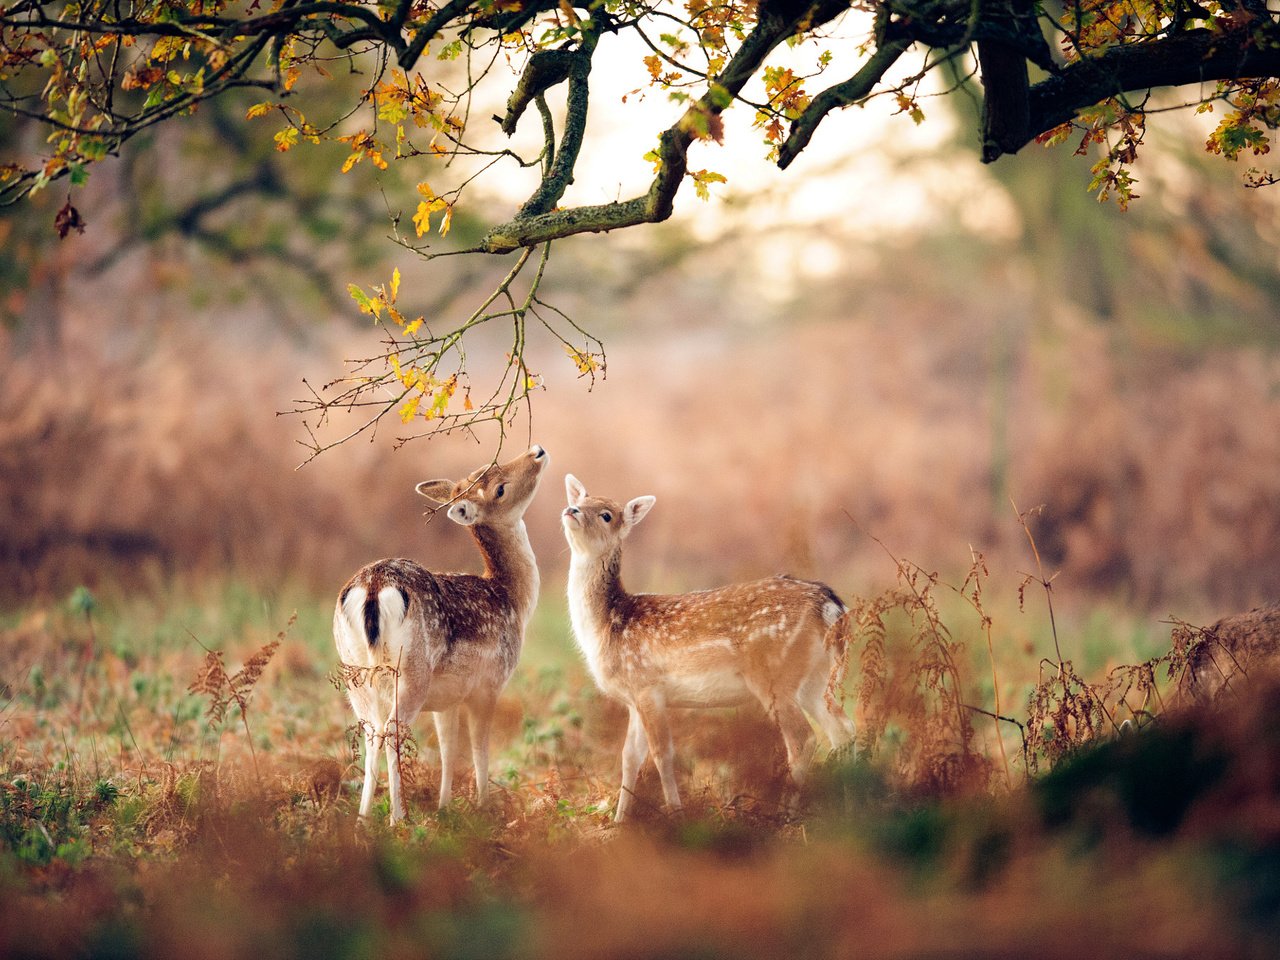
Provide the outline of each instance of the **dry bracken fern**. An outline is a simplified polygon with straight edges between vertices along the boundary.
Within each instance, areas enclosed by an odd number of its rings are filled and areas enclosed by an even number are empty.
[[[859,700],[861,716],[859,747],[872,755],[892,722],[902,730],[903,738],[898,754],[898,768],[905,781],[925,790],[944,792],[984,785],[990,776],[990,762],[975,751],[969,711],[963,701],[959,664],[963,646],[943,623],[934,594],[940,583],[938,575],[912,563],[894,558],[899,584],[874,598],[856,601],[850,609],[854,635],[864,641],[860,661],[863,672]],[[887,619],[896,613],[905,616],[910,628],[904,644],[889,652]]]

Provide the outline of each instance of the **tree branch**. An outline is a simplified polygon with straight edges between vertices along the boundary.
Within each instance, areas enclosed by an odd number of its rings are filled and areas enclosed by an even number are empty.
[[[507,102],[507,111],[504,117],[495,117],[506,135],[511,136],[515,131],[517,123],[530,102],[551,88],[568,79],[571,73],[580,68],[581,52],[577,50],[554,49],[537,51],[530,58]]]
[[[552,160],[538,188],[517,214],[517,219],[526,218],[550,211],[559,201],[572,180],[586,129],[589,95],[588,79],[591,69],[591,60],[596,44],[595,33],[589,32],[584,35],[582,47],[574,51],[572,59],[567,66],[568,91],[564,126],[558,151],[550,140],[547,144]]]
[[[987,163],[1018,150],[1040,133],[1071,120],[1078,110],[1113,96],[1154,87],[1176,86],[1230,79],[1280,75],[1280,28],[1268,24],[1248,34],[1243,32],[1223,33],[1200,28],[1150,42],[1125,44],[1112,47],[1099,56],[1080,60],[1062,68],[1058,74],[1030,87],[1027,130],[1019,137],[1010,137],[1005,144],[990,144],[982,159]]]
[[[814,98],[806,109],[793,122],[787,138],[779,147],[778,167],[785,170],[805,148],[819,125],[832,110],[851,105],[868,96],[883,76],[911,45],[911,40],[903,38],[886,42],[872,55],[859,71],[847,80],[823,91]]]
[[[398,50],[404,48],[404,44],[392,26],[367,7],[346,2],[315,2],[288,6],[274,12],[247,19],[200,15],[180,16],[165,20],[142,20],[131,17],[114,20],[65,20],[45,15],[42,10],[35,16],[23,18],[13,10],[0,17],[0,23],[13,28],[28,29],[35,27],[67,30],[101,35],[195,37],[206,40],[229,40],[254,36],[283,34],[296,29],[302,21],[319,17],[340,17],[361,21],[377,39]]]
[[[1007,0],[978,0],[977,9],[985,28],[984,35],[977,40],[976,49],[984,92],[982,123],[983,158],[999,156],[1001,152],[1010,147],[1015,150],[1028,139],[1030,120],[1029,94],[1030,88],[1027,60],[1017,40],[1018,34],[1012,3]],[[1007,31],[1008,37],[999,36]]]
[[[498,254],[581,233],[610,231],[648,222],[660,222],[670,217],[675,196],[687,170],[687,150],[708,117],[720,115],[733,101],[769,55],[778,45],[801,29],[815,29],[848,9],[843,0],[819,0],[815,3],[792,0],[775,0],[760,5],[757,23],[729,63],[701,98],[691,104],[678,121],[659,136],[657,172],[646,194],[626,201],[526,214],[524,210],[509,222],[493,227],[482,240],[476,251]],[[562,143],[561,155],[568,152]],[[566,165],[571,176],[572,163]]]
[[[465,13],[472,6],[472,0],[451,0],[447,4],[435,12],[422,27],[415,31],[413,38],[399,56],[399,66],[407,71],[414,66],[432,38],[445,26]]]

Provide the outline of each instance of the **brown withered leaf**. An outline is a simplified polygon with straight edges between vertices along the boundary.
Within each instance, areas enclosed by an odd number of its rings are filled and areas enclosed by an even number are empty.
[[[707,124],[708,128],[707,133],[709,138],[718,144],[723,145],[724,139],[724,123],[722,117],[718,114],[713,113],[708,118]]]
[[[54,225],[60,239],[65,239],[72,229],[83,235],[86,225],[79,212],[68,200],[55,216]]]
[[[125,91],[141,89],[145,90],[159,82],[165,77],[165,69],[153,65],[152,67],[138,68],[128,71],[122,79],[121,86]]]

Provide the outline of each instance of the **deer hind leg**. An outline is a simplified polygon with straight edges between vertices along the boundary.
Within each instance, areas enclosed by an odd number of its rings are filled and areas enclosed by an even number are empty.
[[[386,710],[370,684],[355,688],[348,688],[348,696],[364,746],[364,778],[358,816],[363,819],[369,815],[377,791],[382,740],[382,731],[385,721]]]
[[[665,699],[660,693],[646,693],[637,698],[634,707],[639,714],[645,736],[661,781],[664,796],[668,809],[673,812],[679,811],[682,807],[675,775],[674,746]]]
[[[638,774],[648,755],[649,749],[644,726],[639,712],[633,705],[629,710],[629,722],[622,757],[622,783],[615,816],[615,822],[622,822],[627,816],[633,800]]]
[[[485,690],[467,702],[468,727],[473,764],[475,772],[477,804],[485,804],[488,795],[489,745],[491,723],[497,698],[496,691]]]
[[[455,706],[434,713],[434,721],[438,739],[441,767],[441,775],[438,808],[443,809],[448,805],[452,797],[453,768],[459,742],[459,707]]]
[[[405,741],[412,736],[412,723],[420,711],[426,696],[426,689],[397,680],[390,709],[390,715],[383,726],[381,737],[387,760],[391,818],[393,824],[405,818],[405,807],[402,787],[401,764]]]
[[[363,734],[365,754],[364,759],[364,780],[359,809],[359,818],[366,818],[370,812],[377,786],[380,755],[379,744],[379,733],[370,721],[360,718],[359,723]]]
[[[410,720],[401,712],[397,712],[385,723],[381,737],[388,764],[388,787],[390,806],[390,819],[393,824],[405,818],[405,809],[402,786],[401,765],[404,743],[411,734]]]
[[[813,755],[816,738],[805,714],[794,700],[788,699],[776,703],[773,716],[782,733],[792,780],[797,788],[804,784]]]
[[[797,702],[795,694],[786,694],[774,688],[772,682],[758,678],[744,677],[749,690],[759,701],[772,721],[777,725],[783,737],[791,779],[797,788],[803,784],[813,755],[816,738],[805,714]]]
[[[388,770],[388,787],[390,811],[390,820],[393,824],[405,818],[405,811],[402,794],[401,761],[403,741],[408,732],[407,726],[400,723],[399,718],[394,715],[383,726],[380,737],[387,760]]]
[[[856,732],[854,721],[846,714],[838,699],[828,701],[827,697],[829,674],[824,670],[816,670],[797,694],[799,703],[803,710],[819,724],[828,740],[833,751],[853,742]]]

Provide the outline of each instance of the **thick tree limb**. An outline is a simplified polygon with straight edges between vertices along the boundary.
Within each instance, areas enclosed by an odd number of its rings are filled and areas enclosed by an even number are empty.
[[[984,92],[982,123],[983,158],[999,156],[1000,152],[1008,148],[1016,149],[1027,140],[1030,121],[1029,93],[1030,87],[1027,61],[1018,41],[1018,32],[1012,3],[1007,0],[978,0],[978,15],[988,32],[975,43]],[[999,36],[1006,31],[1007,37]]]
[[[520,210],[518,217],[530,217],[550,211],[559,201],[573,180],[574,171],[585,135],[589,97],[590,56],[594,47],[594,42],[578,52],[569,75],[565,122],[559,149],[554,151],[552,162],[539,187]],[[548,149],[555,149],[552,143],[548,142]]]
[[[1197,29],[1154,41],[1113,46],[1100,56],[1069,64],[1056,75],[1030,87],[1028,102],[1028,123],[1024,136],[1007,138],[1007,142],[984,153],[983,160],[989,163],[1003,155],[1014,153],[1039,134],[1072,119],[1077,111],[1112,96],[1157,87],[1171,87],[1239,78],[1280,76],[1280,28],[1268,24],[1251,32],[1240,31],[1225,33]]]
[[[342,2],[315,2],[287,5],[279,10],[256,17],[242,18],[196,15],[180,15],[164,20],[141,20],[131,17],[109,20],[66,20],[46,15],[41,8],[33,16],[9,11],[0,17],[0,24],[14,28],[60,29],[97,35],[199,37],[224,41],[264,35],[278,35],[299,29],[305,21],[312,21],[316,29],[333,28],[329,18],[338,17],[363,22],[369,35],[397,50],[405,48],[392,21],[384,21],[372,10],[360,5]]]
[[[778,167],[784,170],[805,149],[817,127],[833,109],[849,106],[868,96],[883,76],[911,45],[910,39],[897,39],[883,43],[858,72],[842,83],[822,91],[792,124],[788,137],[779,148]]]
[[[472,0],[452,0],[433,13],[424,25],[416,30],[411,41],[400,54],[398,62],[401,68],[407,70],[411,69],[425,50],[429,42],[438,34],[441,29],[462,16],[472,6]]]
[[[530,58],[507,102],[505,116],[497,118],[504,133],[509,137],[514,133],[518,122],[530,102],[551,88],[568,79],[572,72],[581,69],[581,52],[577,50],[554,49],[537,51]]]
[[[626,201],[549,211],[533,216],[517,217],[507,223],[492,228],[480,243],[479,251],[500,254],[534,246],[547,241],[583,233],[599,233],[645,223],[660,222],[670,217],[674,197],[686,170],[685,156],[693,135],[673,127],[662,134],[659,151],[661,159],[658,173],[646,194]]]

